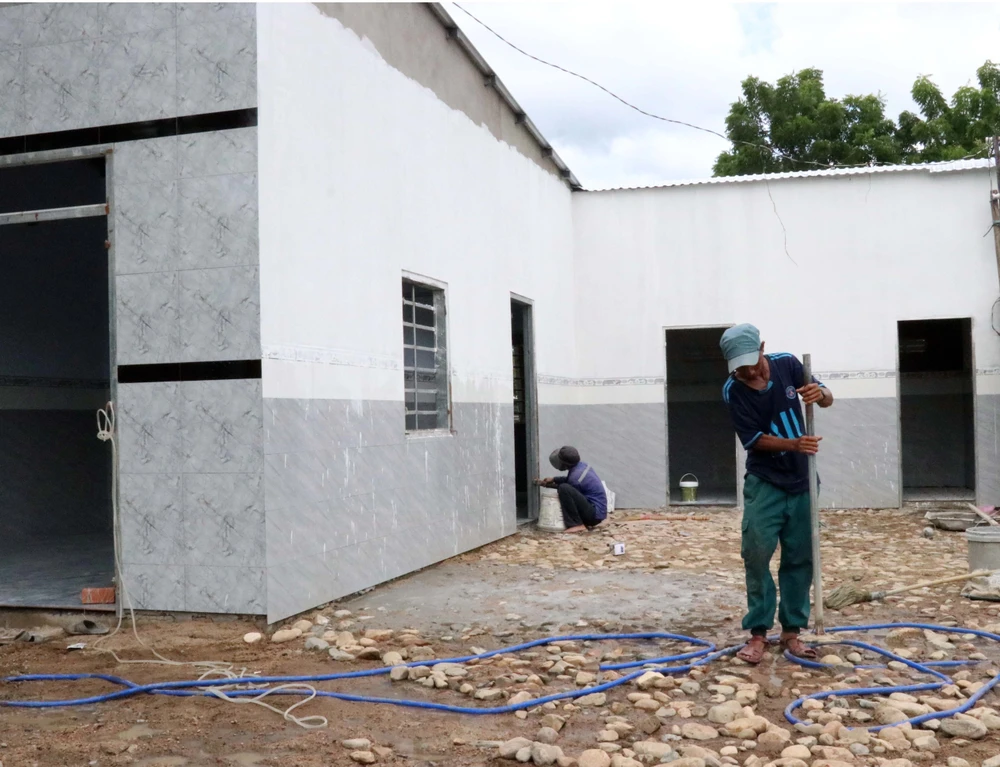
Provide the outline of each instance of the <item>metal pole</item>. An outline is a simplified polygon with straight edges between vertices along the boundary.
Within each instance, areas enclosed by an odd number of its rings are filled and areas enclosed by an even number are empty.
[[[809,493],[812,541],[813,567],[814,623],[816,632],[819,636],[824,634],[822,567],[820,540],[820,523],[818,497],[818,480],[816,464],[816,455],[810,454],[807,459],[808,463]],[[806,404],[806,435],[814,436],[814,405]],[[811,354],[803,354],[803,380],[806,385],[812,381]]]
[[[998,278],[1000,278],[1000,137],[994,136],[992,142],[992,150],[997,179],[998,190],[991,190],[991,214],[998,273]]]

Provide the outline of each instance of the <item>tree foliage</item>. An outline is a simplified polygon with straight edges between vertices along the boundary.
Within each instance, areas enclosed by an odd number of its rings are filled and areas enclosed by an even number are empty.
[[[949,102],[938,87],[927,75],[917,78],[910,93],[920,112],[903,111],[896,122],[885,114],[886,101],[882,95],[849,95],[840,100],[826,96],[821,69],[807,69],[781,78],[772,84],[751,76],[742,82],[742,97],[732,105],[726,120],[726,133],[733,147],[719,155],[713,169],[715,177],[815,169],[823,166],[913,163],[955,159],[971,155],[985,155],[992,136],[1000,133],[1000,67],[989,61],[977,70],[977,84],[960,87]]]

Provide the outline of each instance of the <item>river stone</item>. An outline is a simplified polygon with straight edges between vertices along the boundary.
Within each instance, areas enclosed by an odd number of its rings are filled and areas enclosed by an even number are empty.
[[[972,740],[978,740],[984,738],[988,731],[986,725],[974,718],[959,715],[954,717],[941,720],[940,725],[940,731],[951,737],[960,738],[966,738]]]
[[[248,644],[254,644],[260,642],[264,636],[259,632],[249,632],[243,636],[243,641]]]
[[[329,643],[317,637],[309,637],[305,643],[305,649],[311,651],[324,651],[329,649]]]
[[[345,749],[352,750],[368,750],[372,744],[370,740],[363,738],[358,738],[354,739],[348,739],[340,742]]]
[[[335,648],[331,648],[328,653],[331,658],[336,661],[346,662],[355,660],[355,656],[351,654]]]
[[[717,724],[727,724],[739,718],[742,714],[742,707],[737,701],[728,701],[728,702],[711,707],[708,712],[708,720]]]
[[[308,632],[313,628],[313,623],[307,620],[303,619],[298,621],[293,624],[293,628],[298,629],[300,633],[304,634]]]
[[[548,714],[543,716],[540,723],[544,727],[550,728],[557,732],[557,733],[561,731],[566,722],[564,718],[560,716],[552,714]]]
[[[276,632],[272,635],[271,640],[272,643],[285,643],[296,639],[302,635],[301,629],[293,628],[288,629],[283,629]]]
[[[695,723],[689,723],[682,726],[681,730],[681,734],[684,738],[701,741],[706,740],[710,740],[719,737],[719,732],[714,728],[708,726]]]
[[[949,757],[947,761],[947,767],[971,767],[970,763],[966,760],[962,758],[958,757]]]
[[[882,725],[888,725],[897,724],[906,721],[908,717],[903,712],[896,708],[887,705],[878,707],[875,711],[875,718],[878,723]]]
[[[647,716],[640,720],[638,727],[643,732],[651,735],[657,732],[661,728],[662,723],[658,717],[654,716]]]
[[[575,704],[582,707],[598,707],[606,705],[607,697],[605,693],[592,693],[576,699]]]
[[[355,751],[350,754],[351,760],[359,764],[364,764],[368,765],[376,763],[376,757],[371,751]]]
[[[636,679],[633,683],[640,689],[644,690],[654,686],[658,682],[666,678],[658,672],[648,671]]]
[[[612,761],[611,756],[604,751],[597,749],[590,749],[583,752],[577,760],[578,767],[610,767]]]
[[[810,749],[803,745],[795,745],[785,748],[781,753],[781,758],[794,758],[806,760],[811,759],[812,755]]]
[[[403,681],[410,678],[410,669],[405,666],[396,666],[391,669],[390,674],[390,679],[393,681]]]
[[[556,730],[548,727],[541,727],[535,737],[535,741],[545,744],[554,744],[558,738],[558,734]]]
[[[558,759],[564,756],[561,748],[557,746],[541,743],[534,743],[531,747],[531,758],[534,764],[540,766],[555,765]]]
[[[474,695],[475,699],[485,701],[494,701],[504,696],[503,690],[486,688],[484,689],[477,690]]]
[[[507,741],[499,746],[499,756],[503,759],[513,760],[518,752],[525,748],[531,748],[532,742],[526,738],[522,737],[518,737]]]
[[[677,767],[706,767],[706,760],[698,757],[681,757],[669,763]]]
[[[640,756],[650,756],[658,759],[667,756],[673,752],[673,748],[670,744],[657,741],[640,741],[633,744],[633,750]]]

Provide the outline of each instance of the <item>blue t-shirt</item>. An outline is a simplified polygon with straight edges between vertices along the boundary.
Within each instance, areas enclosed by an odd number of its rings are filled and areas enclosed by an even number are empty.
[[[571,468],[565,477],[556,477],[554,481],[556,485],[567,483],[581,492],[594,507],[597,519],[604,520],[607,515],[607,498],[603,484],[594,470],[587,464],[581,461]]]
[[[747,452],[746,472],[791,493],[807,492],[809,488],[806,454],[791,451],[775,452],[754,450],[754,444],[764,434],[792,440],[805,434],[805,423],[797,390],[803,386],[803,368],[801,362],[791,354],[782,353],[766,355],[770,368],[770,379],[766,389],[759,391],[751,388],[731,375],[723,387],[723,398],[728,406],[736,433]],[[813,376],[813,382],[824,385]]]

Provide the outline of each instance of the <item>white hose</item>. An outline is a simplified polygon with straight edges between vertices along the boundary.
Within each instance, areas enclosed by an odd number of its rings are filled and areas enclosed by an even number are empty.
[[[118,498],[119,483],[115,412],[113,402],[108,402],[105,408],[97,411],[97,439],[110,443],[112,451],[112,482],[111,489],[114,535],[115,583],[118,591],[117,624],[113,630],[93,643],[93,649],[110,655],[120,664],[142,664],[181,667],[190,666],[202,671],[199,681],[211,678],[226,678],[234,680],[232,685],[205,687],[200,689],[233,704],[252,703],[279,714],[286,720],[306,729],[325,728],[329,723],[325,717],[317,715],[301,717],[293,715],[293,711],[317,697],[316,689],[310,685],[301,683],[280,685],[275,687],[255,686],[263,691],[254,698],[232,698],[226,694],[226,690],[255,689],[252,680],[260,672],[251,672],[245,667],[237,670],[233,664],[220,661],[174,661],[163,656],[143,641],[138,634],[135,612],[125,581],[121,552],[121,525]],[[113,650],[99,646],[118,634],[122,627],[124,618],[123,604],[127,607],[135,640],[156,659],[124,660]],[[284,709],[273,706],[263,699],[280,690],[299,690],[305,698]]]

